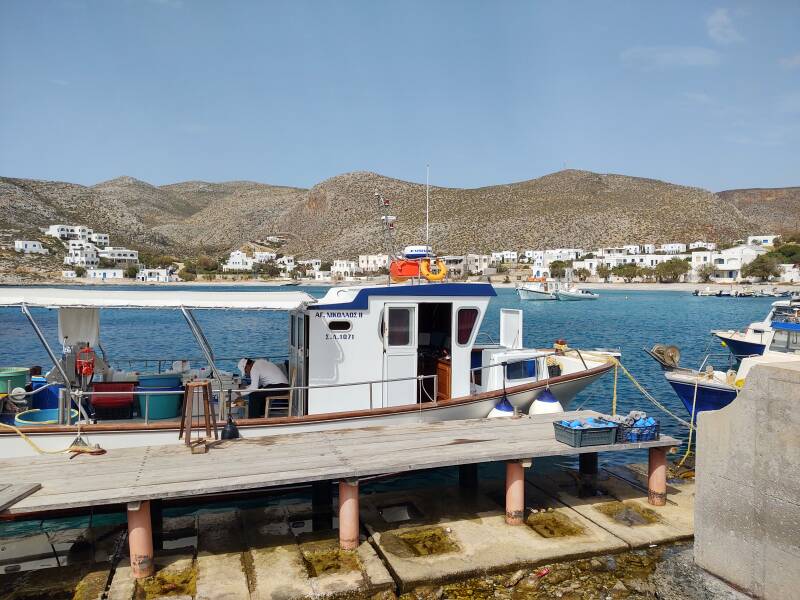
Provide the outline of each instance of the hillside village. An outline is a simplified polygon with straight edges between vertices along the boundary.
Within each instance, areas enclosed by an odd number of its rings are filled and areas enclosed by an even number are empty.
[[[631,244],[593,249],[561,248],[492,251],[486,254],[440,255],[450,280],[487,279],[491,281],[509,283],[530,278],[566,278],[583,281],[635,281],[736,283],[748,280],[769,280],[784,283],[800,282],[799,253],[776,253],[775,248],[780,246],[780,235],[753,235],[723,247],[707,241]],[[279,236],[268,236],[264,239],[251,242],[231,252],[224,261],[201,255],[196,261],[180,261],[168,256],[140,258],[139,251],[111,245],[110,236],[83,225],[54,224],[40,230],[43,236],[59,242],[64,255],[60,278],[67,280],[87,279],[93,281],[132,280],[145,283],[162,283],[195,280],[199,275],[206,281],[252,279],[325,283],[358,280],[387,274],[391,258],[388,254],[363,254],[326,261],[319,258],[304,258],[280,252],[285,239]],[[36,240],[14,240],[14,251],[24,255],[41,255],[58,254],[59,247]]]

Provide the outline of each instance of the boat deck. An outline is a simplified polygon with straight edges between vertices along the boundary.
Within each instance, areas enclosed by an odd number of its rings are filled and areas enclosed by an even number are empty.
[[[599,416],[596,411],[573,411],[565,414],[413,424],[301,433],[215,442],[206,454],[193,454],[182,444],[108,450],[107,454],[99,456],[80,455],[71,460],[67,454],[0,460],[3,480],[18,483],[41,484],[41,489],[6,509],[2,514],[37,513],[157,499],[183,498],[328,480],[357,479],[361,477],[486,462],[525,460],[538,457],[677,446],[679,440],[663,435],[657,441],[574,448],[555,440],[552,421]]]

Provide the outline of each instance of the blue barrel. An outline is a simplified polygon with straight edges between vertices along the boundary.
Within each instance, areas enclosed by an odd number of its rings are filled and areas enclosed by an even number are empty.
[[[183,386],[159,387],[152,387],[136,386],[135,392],[148,392],[148,394],[140,393],[136,393],[139,409],[139,418],[145,418],[146,398],[149,397],[149,404],[148,419],[155,420],[175,418],[179,415],[181,403],[183,398],[182,394],[174,392],[183,392]]]
[[[45,410],[58,408],[58,399],[59,389],[63,388],[63,384],[56,384],[31,395],[31,408]],[[35,391],[47,385],[46,377],[34,376],[31,379],[32,390]]]
[[[182,378],[181,374],[175,373],[164,373],[160,374],[140,374],[138,382],[139,386],[144,387],[176,387],[182,385]]]

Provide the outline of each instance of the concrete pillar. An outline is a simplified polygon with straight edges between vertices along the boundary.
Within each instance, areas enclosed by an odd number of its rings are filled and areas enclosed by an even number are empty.
[[[358,496],[359,484],[357,480],[341,480],[339,483],[339,541],[340,549],[345,550],[354,550],[358,548],[359,542],[359,500]]]
[[[655,506],[664,506],[666,503],[666,475],[667,471],[666,462],[666,448],[649,448],[648,478],[648,503]]]
[[[127,503],[128,536],[132,576],[137,579],[148,577],[154,575],[153,548],[153,538],[150,505],[149,501]]]
[[[333,525],[333,511],[332,504],[333,496],[332,483],[329,479],[320,481],[312,482],[312,531],[326,531],[332,529]]]
[[[506,463],[506,514],[505,519],[507,524],[512,525],[522,525],[524,520],[524,489],[525,481],[523,464],[518,461],[510,461]]]

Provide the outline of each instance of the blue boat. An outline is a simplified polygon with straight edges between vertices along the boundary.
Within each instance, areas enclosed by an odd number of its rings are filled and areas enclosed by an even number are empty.
[[[744,331],[732,330],[717,330],[712,332],[731,353],[739,361],[748,356],[762,355],[770,344],[773,334],[772,321],[782,322],[785,318],[790,318],[800,307],[800,300],[793,299],[773,302],[770,310],[763,321],[750,323]]]

